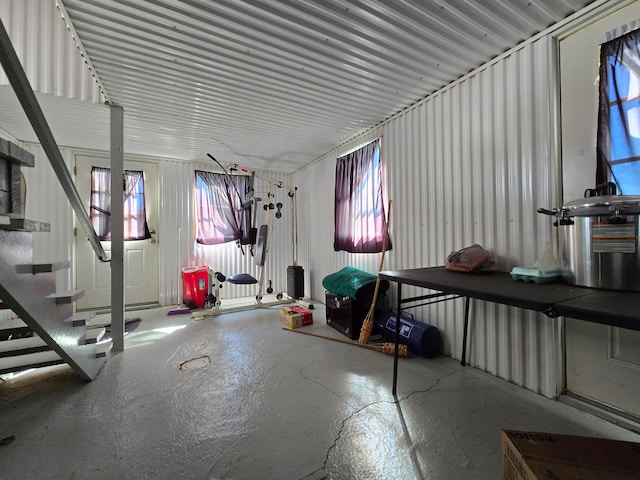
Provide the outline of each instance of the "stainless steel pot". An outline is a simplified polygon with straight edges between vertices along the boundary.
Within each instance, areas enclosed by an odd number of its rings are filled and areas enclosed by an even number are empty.
[[[640,220],[640,196],[620,195],[603,195],[576,200],[552,211],[539,208],[540,213],[554,215],[558,218],[555,223],[559,230],[559,250],[562,263],[562,278],[565,283],[589,287],[618,290],[640,291]]]

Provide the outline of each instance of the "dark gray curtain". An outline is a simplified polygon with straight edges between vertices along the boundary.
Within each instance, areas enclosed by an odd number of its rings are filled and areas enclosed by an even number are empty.
[[[636,30],[601,45],[599,79],[599,110],[598,121],[596,186],[611,182],[615,183],[619,192],[624,193],[624,183],[630,184],[628,177],[637,175],[640,158],[640,141],[638,133],[640,117],[640,97],[633,92],[640,76],[640,30]]]
[[[356,253],[374,253],[381,252],[383,247],[383,241],[386,230],[386,218],[383,201],[382,171],[380,157],[380,140],[376,140],[351,153],[337,159],[335,180],[334,243],[334,250]],[[391,249],[391,242],[388,238],[386,250]]]
[[[197,243],[208,245],[219,244],[234,241],[245,244],[249,241],[248,236],[251,225],[251,206],[242,207],[246,199],[251,187],[250,177],[238,175],[231,176],[223,174],[201,171],[196,171],[196,193]]]

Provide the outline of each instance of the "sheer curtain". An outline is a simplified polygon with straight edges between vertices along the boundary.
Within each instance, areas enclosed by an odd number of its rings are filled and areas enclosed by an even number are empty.
[[[196,190],[195,194],[197,231],[196,238],[197,243],[208,245],[219,244],[232,241],[238,241],[244,244],[251,225],[251,207],[242,208],[250,190],[250,177],[237,175],[232,177],[228,175],[203,171],[196,171]]]
[[[146,206],[144,190],[144,176],[142,171],[125,170],[124,215],[124,240],[141,240],[151,238],[146,215]]]
[[[614,182],[621,194],[640,194],[640,30],[635,30],[601,45],[600,53],[599,90],[599,110],[598,121],[596,186],[608,182]]]
[[[381,252],[383,247],[383,239],[386,229],[386,218],[384,208],[382,172],[380,157],[380,141],[376,140],[361,148],[337,159],[336,165],[334,250],[356,253],[374,253]],[[387,243],[387,250],[391,249],[390,238]]]
[[[144,190],[144,176],[142,171],[125,170],[124,175],[125,182],[124,205],[124,240],[141,240],[151,238],[147,223]],[[111,173],[109,168],[93,167],[91,177],[90,217],[94,228],[101,241],[111,241],[110,219],[111,211]]]

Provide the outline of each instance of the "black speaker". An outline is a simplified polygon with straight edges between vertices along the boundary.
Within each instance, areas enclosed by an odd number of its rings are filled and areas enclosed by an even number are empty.
[[[304,297],[304,269],[300,266],[291,265],[287,267],[287,294],[291,297],[295,299],[300,299]]]

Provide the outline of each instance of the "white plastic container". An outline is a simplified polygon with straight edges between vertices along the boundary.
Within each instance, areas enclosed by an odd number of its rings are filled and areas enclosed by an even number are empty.
[[[510,272],[512,279],[527,282],[533,282],[537,284],[552,282],[558,280],[561,276],[563,270],[559,268],[551,269],[546,269],[538,267],[514,267]]]

